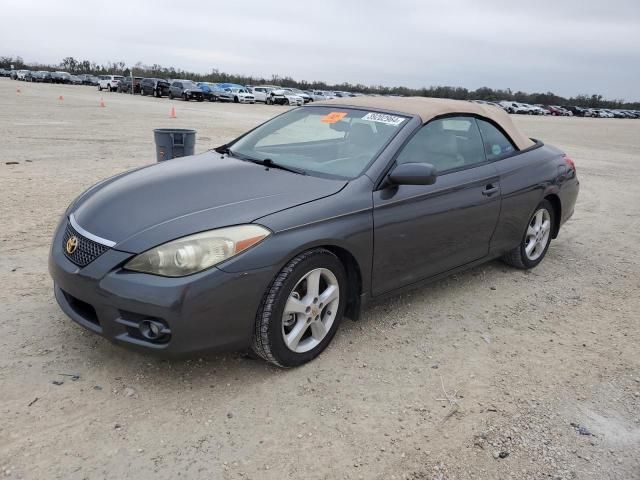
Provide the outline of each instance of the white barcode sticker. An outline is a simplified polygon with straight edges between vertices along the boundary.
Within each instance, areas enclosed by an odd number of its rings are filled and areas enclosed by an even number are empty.
[[[388,125],[398,126],[405,121],[405,117],[396,116],[385,114],[379,113],[369,112],[361,119],[364,120],[387,124]]]

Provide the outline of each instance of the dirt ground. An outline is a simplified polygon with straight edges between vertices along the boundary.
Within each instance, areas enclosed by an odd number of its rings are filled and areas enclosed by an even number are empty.
[[[0,477],[39,479],[150,478],[229,479],[640,479],[640,205],[640,120],[516,117],[517,124],[530,136],[561,147],[575,159],[582,186],[575,215],[552,244],[546,259],[534,271],[518,271],[496,261],[367,309],[360,322],[345,321],[329,349],[310,365],[285,372],[238,353],[171,362],[123,350],[88,332],[67,319],[55,303],[46,263],[52,232],[61,213],[80,191],[106,176],[155,161],[152,128],[169,126],[192,127],[198,131],[197,152],[216,146],[282,110],[276,106],[173,102],[163,99],[98,92],[95,88],[28,84],[0,78],[0,378]],[[169,119],[172,103],[179,118]]]

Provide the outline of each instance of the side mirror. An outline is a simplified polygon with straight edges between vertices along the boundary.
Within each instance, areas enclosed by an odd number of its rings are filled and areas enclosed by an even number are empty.
[[[400,185],[430,185],[436,183],[437,171],[433,165],[425,163],[405,163],[396,166],[391,172],[388,177],[389,181],[393,184]]]

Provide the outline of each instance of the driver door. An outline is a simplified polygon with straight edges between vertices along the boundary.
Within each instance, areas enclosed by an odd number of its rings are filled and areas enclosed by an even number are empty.
[[[500,190],[497,170],[486,160],[483,144],[475,118],[461,116],[434,120],[421,128],[402,149],[396,159],[396,164],[421,162],[433,164],[439,172],[434,185],[391,185],[373,192],[374,216],[374,251],[372,281],[372,294],[376,296],[439,274],[482,258],[488,255],[490,242],[497,223],[500,209]]]

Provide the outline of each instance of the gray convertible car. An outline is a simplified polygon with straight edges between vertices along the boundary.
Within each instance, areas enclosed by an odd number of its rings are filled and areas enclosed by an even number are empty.
[[[499,257],[517,268],[530,269],[541,263],[552,240],[572,215],[579,188],[574,162],[557,148],[529,139],[517,130],[506,113],[495,107],[465,102],[422,98],[358,98],[340,99],[289,110],[215,150],[130,171],[102,181],[79,196],[64,213],[52,243],[49,265],[57,300],[63,311],[78,324],[119,344],[169,354],[183,354],[208,350],[252,348],[263,359],[285,368],[310,361],[329,345],[344,316],[357,320],[363,307],[369,302]]]

